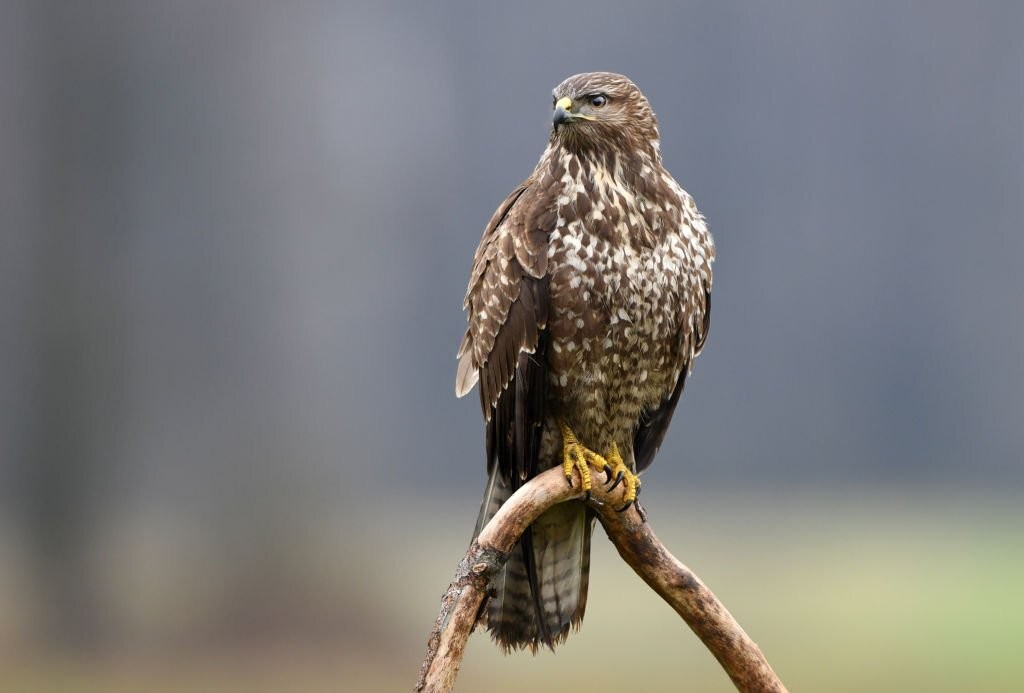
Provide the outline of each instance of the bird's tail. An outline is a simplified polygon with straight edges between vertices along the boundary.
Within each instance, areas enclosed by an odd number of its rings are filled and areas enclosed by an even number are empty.
[[[584,615],[589,581],[590,545],[593,521],[583,503],[571,501],[556,505],[540,516],[525,533],[494,582],[495,594],[486,607],[486,622],[493,638],[506,650],[528,648],[534,651],[543,644],[551,648],[566,639],[571,626],[578,627]],[[513,492],[495,464],[488,483],[474,537]]]

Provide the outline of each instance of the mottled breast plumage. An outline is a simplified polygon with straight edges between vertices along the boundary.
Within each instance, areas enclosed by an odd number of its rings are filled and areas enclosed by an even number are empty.
[[[657,160],[642,156],[638,171],[642,186],[627,184],[622,166],[607,168],[605,162],[563,151],[559,162],[551,164],[556,173],[564,171],[556,206],[556,224],[549,237],[548,262],[551,279],[549,328],[552,336],[549,379],[555,401],[573,405],[597,445],[628,440],[644,409],[656,407],[671,391],[698,352],[703,342],[706,297],[711,285],[710,265],[714,251],[705,225],[690,196],[676,186]]]

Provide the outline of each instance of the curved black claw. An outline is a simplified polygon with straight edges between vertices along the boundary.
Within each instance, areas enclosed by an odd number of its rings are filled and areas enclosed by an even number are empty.
[[[570,474],[565,476],[565,477],[570,488],[573,486],[572,479],[572,475]]]
[[[607,489],[609,492],[615,489],[622,481],[624,477],[624,471],[620,471],[611,487]]]
[[[626,511],[634,502],[635,501],[631,500],[626,503],[622,508],[616,508],[616,512],[617,512],[621,513]]]
[[[612,469],[610,465],[606,464],[603,469],[607,476],[605,483],[606,484],[611,481],[612,473]]]
[[[589,502],[591,499],[591,491],[587,490],[585,494],[584,502]]]

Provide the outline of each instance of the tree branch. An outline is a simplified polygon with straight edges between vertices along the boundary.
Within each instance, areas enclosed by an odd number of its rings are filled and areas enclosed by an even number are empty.
[[[667,551],[644,520],[633,510],[619,513],[613,508],[622,506],[622,489],[608,493],[599,482],[593,490],[591,505],[619,553],[635,572],[679,614],[717,659],[740,691],[787,691],[760,650],[717,598],[696,575]],[[441,610],[429,639],[427,652],[415,690],[437,693],[450,691],[454,684],[469,635],[477,621],[489,583],[502,566],[526,527],[547,509],[558,503],[583,497],[578,482],[569,487],[560,468],[554,468],[539,475],[523,486],[504,504],[471,545],[442,599]]]

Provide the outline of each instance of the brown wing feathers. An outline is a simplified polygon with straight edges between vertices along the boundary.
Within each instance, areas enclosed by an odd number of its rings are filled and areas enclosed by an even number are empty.
[[[507,479],[512,492],[536,473],[545,411],[545,388],[547,376],[547,349],[550,339],[547,329],[548,307],[547,246],[550,229],[538,227],[530,218],[535,205],[528,181],[508,197],[492,218],[477,250],[465,303],[471,321],[460,349],[456,393],[463,396],[479,380],[481,403],[487,426],[486,439],[488,469],[492,475],[497,472]],[[544,618],[531,528],[526,529],[519,544],[542,641],[552,646],[553,640]]]
[[[535,190],[528,181],[509,196],[491,219],[477,250],[465,301],[465,307],[470,316],[469,326],[459,351],[459,365],[456,382],[456,395],[463,396],[480,380],[484,416],[489,419],[501,393],[512,381],[521,353],[533,353],[536,349],[540,332],[546,327],[547,311],[546,289],[547,239],[550,229],[537,228],[531,221]]]

